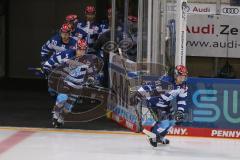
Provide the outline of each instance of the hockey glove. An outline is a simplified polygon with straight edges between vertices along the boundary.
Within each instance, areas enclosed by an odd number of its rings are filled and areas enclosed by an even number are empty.
[[[93,86],[94,86],[95,82],[95,81],[94,77],[88,77],[87,82],[88,85]]]
[[[183,111],[179,110],[177,111],[176,111],[174,115],[176,122],[181,122],[185,119],[185,115]]]

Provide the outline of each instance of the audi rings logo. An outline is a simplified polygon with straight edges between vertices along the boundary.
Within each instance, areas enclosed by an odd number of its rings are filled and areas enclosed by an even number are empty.
[[[224,14],[238,14],[239,13],[239,9],[237,8],[223,8],[222,11]]]

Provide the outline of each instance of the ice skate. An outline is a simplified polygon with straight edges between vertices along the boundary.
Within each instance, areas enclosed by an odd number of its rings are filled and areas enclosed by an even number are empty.
[[[156,147],[157,147],[157,143],[156,139],[151,138],[147,136],[149,142],[151,146]]]
[[[149,131],[145,129],[144,128],[143,132],[147,137],[147,139],[151,146],[156,147],[157,147],[157,143],[156,134],[154,134],[154,133]]]
[[[52,124],[54,128],[61,128],[63,126],[64,122],[63,118],[61,114],[56,112],[53,112]]]
[[[157,143],[165,144],[169,144],[170,142],[167,138],[163,137],[157,137]]]
[[[63,125],[63,123],[59,123],[58,120],[53,118],[52,123],[53,127],[56,128],[61,128]]]

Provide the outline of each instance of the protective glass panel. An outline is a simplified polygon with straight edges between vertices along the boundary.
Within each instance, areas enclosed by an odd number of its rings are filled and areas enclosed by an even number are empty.
[[[138,3],[143,6],[139,6],[142,13],[139,18],[141,21],[138,29],[139,29],[138,35],[140,35],[139,38],[138,60],[139,62],[158,63],[165,66],[170,68],[170,67],[174,66],[175,57],[176,49],[176,16],[177,18],[176,9],[177,5],[175,0],[149,0],[151,1],[145,0],[139,0],[143,3]]]
[[[117,48],[121,48],[123,53],[125,57],[132,61],[136,62],[137,54],[137,50],[138,22],[138,12],[137,14],[138,8],[138,0],[116,0],[115,11],[115,17],[112,19],[116,22],[115,23],[114,37],[111,38],[114,39],[115,47],[114,53],[115,51],[116,53],[117,49]]]

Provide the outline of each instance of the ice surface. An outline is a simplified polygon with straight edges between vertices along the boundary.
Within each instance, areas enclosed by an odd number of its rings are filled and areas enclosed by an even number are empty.
[[[35,129],[33,134],[16,144],[12,143],[11,139],[7,140],[10,146],[9,149],[1,153],[2,144],[1,142],[9,137],[8,135],[13,135],[20,131],[19,130],[15,130],[0,129],[0,160],[176,160],[240,160],[240,140],[226,139],[197,138],[189,137],[183,137],[167,136],[171,141],[169,145],[160,145],[156,148],[151,147],[148,143],[145,136],[141,134],[135,134],[128,132],[116,132],[94,131],[85,131],[77,130],[79,131],[67,130],[49,130]]]

